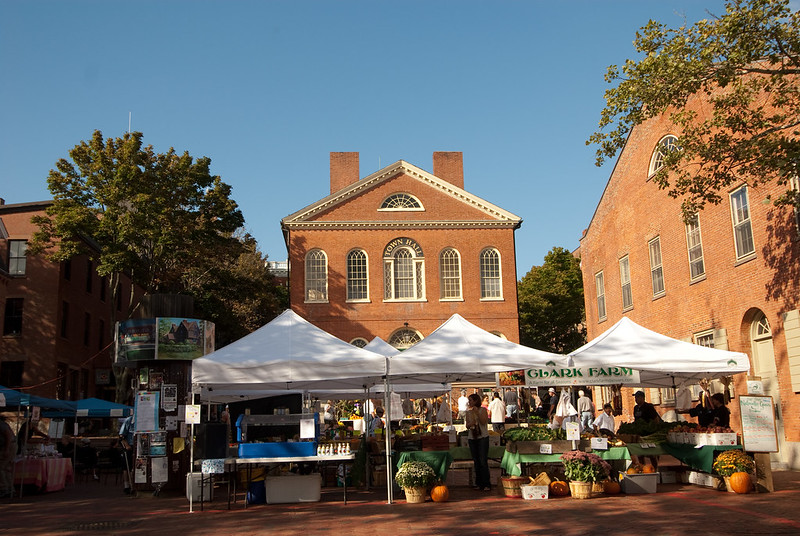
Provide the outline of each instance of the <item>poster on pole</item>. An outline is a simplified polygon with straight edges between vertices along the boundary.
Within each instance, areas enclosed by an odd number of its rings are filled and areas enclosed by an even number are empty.
[[[158,423],[158,418],[159,398],[160,392],[154,391],[138,391],[135,401],[135,412],[136,418],[135,422],[136,428],[136,432],[150,432],[159,430]]]
[[[740,395],[739,400],[742,429],[743,450],[751,452],[778,452],[777,434],[772,396]]]

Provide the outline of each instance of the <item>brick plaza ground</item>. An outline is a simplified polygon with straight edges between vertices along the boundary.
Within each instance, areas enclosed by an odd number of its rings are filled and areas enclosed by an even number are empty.
[[[800,534],[800,472],[775,472],[776,493],[738,495],[685,484],[660,485],[657,494],[605,496],[584,500],[553,498],[542,502],[502,497],[499,492],[478,492],[464,486],[451,486],[451,499],[445,503],[406,504],[400,493],[393,505],[386,504],[386,490],[348,491],[348,503],[343,505],[341,488],[324,488],[320,503],[244,506],[241,499],[229,510],[219,496],[201,512],[189,513],[188,502],[184,496],[164,491],[158,496],[143,491],[133,498],[123,494],[119,484],[87,481],[69,485],[65,491],[0,500],[0,535],[53,535],[92,534],[181,536],[186,535],[324,534],[361,535],[504,535],[549,534],[553,536],[603,534],[649,536],[681,534],[722,535]]]

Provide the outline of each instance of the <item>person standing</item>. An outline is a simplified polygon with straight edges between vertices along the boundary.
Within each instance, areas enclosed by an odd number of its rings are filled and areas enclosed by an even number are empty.
[[[466,388],[461,390],[461,395],[458,399],[458,418],[463,422],[465,416],[468,409],[468,400]]]
[[[2,415],[0,415],[0,498],[13,496],[13,468],[14,460],[17,450],[16,437],[10,426]]]
[[[645,397],[645,393],[642,391],[638,391],[634,393],[635,404],[633,412],[634,422],[647,422],[660,421],[661,419],[653,404],[646,402]]]
[[[488,411],[492,425],[493,431],[501,433],[505,430],[506,405],[500,397],[499,392],[494,392],[492,400],[489,405]]]
[[[548,390],[548,402],[549,406],[547,411],[547,419],[552,423],[555,416],[557,405],[558,405],[559,397],[557,396],[555,388],[551,387]]]
[[[614,431],[615,429],[615,421],[612,412],[612,405],[606,402],[603,406],[603,410],[597,418],[593,420],[592,425],[596,434],[599,436],[615,437]]]
[[[516,388],[505,388],[504,401],[506,408],[506,417],[511,418],[516,418],[518,410],[518,396]]]
[[[578,393],[579,397],[577,400],[577,410],[580,416],[581,428],[583,430],[591,430],[592,425],[595,415],[595,409],[592,399],[586,396],[584,390],[579,390]]]
[[[726,407],[724,394],[720,393],[716,393],[711,396],[712,413],[711,414],[712,419],[711,424],[713,426],[726,427],[726,428],[730,426],[730,410]]]
[[[468,443],[474,464],[475,474],[475,485],[472,489],[487,491],[491,491],[490,474],[488,463],[489,437],[488,424],[489,420],[488,411],[481,406],[481,396],[474,393],[468,397],[469,401],[465,417],[465,423],[469,433]]]
[[[122,454],[126,469],[123,475],[123,479],[124,493],[130,496],[132,488],[131,473],[133,465],[133,454],[135,434],[135,421],[134,414],[132,414],[124,419],[120,427],[118,435],[123,450]]]

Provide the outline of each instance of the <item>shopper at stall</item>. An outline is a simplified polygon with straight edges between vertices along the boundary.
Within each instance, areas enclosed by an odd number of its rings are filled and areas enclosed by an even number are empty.
[[[595,416],[595,407],[593,401],[587,396],[583,390],[579,390],[578,393],[579,397],[577,400],[577,410],[580,416],[581,428],[583,430],[590,430]]]
[[[596,419],[594,419],[591,425],[597,435],[611,437],[615,437],[615,421],[613,415],[613,409],[611,403],[605,403],[603,406],[603,410]]]
[[[384,427],[384,423],[382,418],[384,414],[384,410],[383,407],[377,406],[374,410],[372,414],[368,416],[367,429],[367,433],[368,437],[375,437],[378,429],[380,429],[382,434]]]
[[[474,464],[475,482],[473,489],[487,491],[491,491],[490,474],[488,463],[489,437],[488,425],[489,421],[488,411],[482,407],[480,395],[473,393],[468,397],[469,403],[465,418],[465,424],[469,432],[468,443]]]
[[[726,407],[724,395],[721,393],[715,393],[711,398],[712,411],[711,414],[711,426],[729,427],[730,423],[730,410]]]
[[[11,496],[13,491],[13,464],[17,449],[16,442],[16,437],[10,426],[0,414],[0,498]]]
[[[61,438],[56,446],[57,452],[61,454],[62,458],[67,458],[72,459],[74,456],[75,447],[73,437],[67,434],[63,434]]]
[[[458,413],[458,419],[463,420],[468,409],[468,400],[466,388],[461,390],[461,395],[458,399],[457,403]]]
[[[328,428],[332,428],[336,423],[336,412],[335,407],[332,400],[328,400],[324,407],[323,417],[324,423]]]
[[[557,396],[555,388],[551,387],[548,390],[548,403],[547,416],[548,420],[552,422],[555,416],[557,406],[559,401],[559,397]]]
[[[519,397],[516,388],[505,388],[504,401],[506,408],[506,417],[509,418],[516,419],[518,410],[518,403]]]
[[[449,425],[452,424],[452,412],[451,407],[449,403],[445,397],[439,397],[439,406],[437,411],[436,418],[437,423],[441,424],[445,424]]]
[[[505,421],[507,408],[505,403],[500,397],[499,392],[494,392],[492,400],[489,405],[488,411],[492,425],[493,431],[502,433],[505,429]]]
[[[642,391],[638,391],[634,393],[635,404],[633,411],[634,422],[647,422],[660,421],[661,419],[653,404],[645,401],[645,393]]]
[[[98,458],[96,449],[91,446],[91,441],[87,438],[83,438],[80,444],[75,451],[75,457],[77,468],[78,470],[87,475],[91,473],[94,480],[99,480],[97,469]]]

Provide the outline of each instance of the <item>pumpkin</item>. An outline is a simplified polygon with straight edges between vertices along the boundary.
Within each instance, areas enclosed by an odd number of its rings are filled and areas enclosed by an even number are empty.
[[[443,484],[440,484],[433,487],[430,493],[431,499],[435,502],[446,502],[449,498],[449,490],[447,486]]]
[[[642,468],[640,466],[636,465],[632,465],[626,470],[627,474],[638,474],[642,472]]]
[[[645,464],[642,468],[642,473],[655,473],[656,471],[655,467],[651,464],[647,463],[649,464]]]
[[[607,480],[603,482],[604,492],[611,495],[618,494],[622,491],[619,482],[612,480]]]
[[[749,492],[751,488],[752,484],[751,479],[749,474],[745,472],[736,472],[729,476],[729,483],[732,490],[736,493],[741,493],[745,494]]]
[[[566,481],[559,481],[557,480],[550,483],[550,493],[555,496],[565,496],[569,495],[569,487]]]

